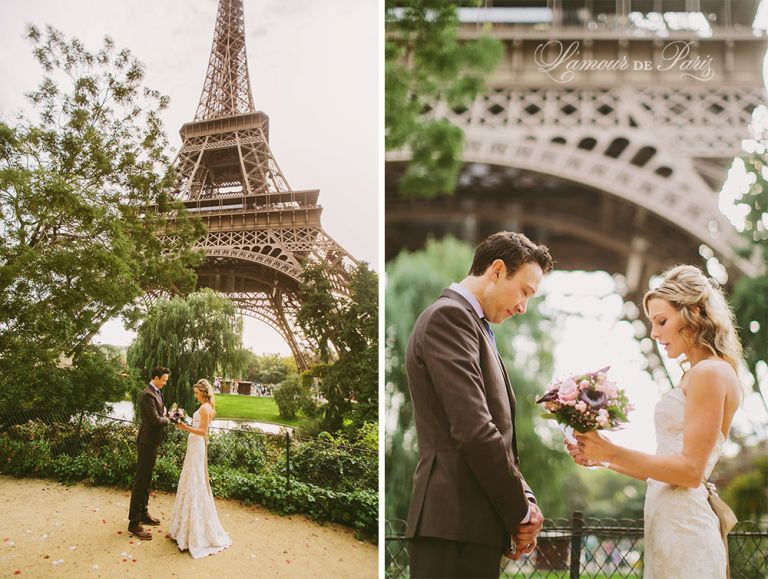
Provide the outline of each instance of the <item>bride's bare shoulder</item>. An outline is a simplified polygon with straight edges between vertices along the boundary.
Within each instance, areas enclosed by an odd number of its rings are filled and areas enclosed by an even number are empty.
[[[708,359],[698,363],[688,372],[687,389],[721,390],[727,391],[733,387],[738,385],[738,377],[734,369],[729,363],[724,360],[718,359]]]

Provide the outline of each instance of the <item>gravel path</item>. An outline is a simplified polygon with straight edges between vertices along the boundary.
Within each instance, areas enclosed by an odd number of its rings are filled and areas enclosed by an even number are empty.
[[[174,495],[162,492],[154,493],[150,499],[150,512],[161,519],[161,525],[152,529],[154,537],[151,541],[138,541],[127,534],[129,493],[111,488],[77,485],[68,487],[51,480],[22,479],[0,476],[0,503],[3,513],[0,517],[0,576],[41,577],[176,577],[213,576],[217,579],[262,577],[269,578],[310,577],[325,578],[356,578],[377,577],[377,548],[373,544],[356,540],[352,531],[339,525],[321,525],[301,515],[279,516],[258,505],[249,507],[234,501],[216,499],[219,517],[234,543],[228,550],[196,561],[187,552],[181,552],[166,534],[165,524],[169,521]]]

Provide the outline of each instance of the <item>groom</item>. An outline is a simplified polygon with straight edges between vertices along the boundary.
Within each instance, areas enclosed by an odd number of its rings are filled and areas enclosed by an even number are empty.
[[[152,370],[150,383],[142,392],[139,399],[139,405],[142,419],[138,434],[137,447],[138,453],[137,470],[132,489],[129,511],[129,533],[141,540],[152,540],[152,535],[141,524],[156,526],[161,522],[149,514],[147,508],[148,504],[150,483],[158,452],[158,448],[163,439],[163,430],[171,421],[167,418],[163,399],[162,390],[169,378],[169,369],[159,366]]]
[[[514,559],[533,551],[544,520],[533,495],[520,472],[515,430],[515,398],[489,323],[499,323],[515,315],[525,313],[528,300],[536,293],[543,276],[554,267],[548,249],[515,232],[499,232],[488,237],[477,247],[468,277],[454,284],[418,317],[407,347],[406,366],[418,438],[419,460],[413,479],[413,489],[407,523],[411,577],[498,577],[502,554],[515,544]]]

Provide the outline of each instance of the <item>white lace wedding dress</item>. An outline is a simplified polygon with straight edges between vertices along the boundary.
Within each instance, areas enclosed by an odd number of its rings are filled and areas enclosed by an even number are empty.
[[[726,575],[726,556],[719,530],[719,523],[707,500],[708,492],[703,485],[693,489],[670,485],[648,478],[645,503],[644,526],[644,579],[724,579]],[[656,406],[654,419],[657,441],[657,455],[678,454],[682,452],[685,394],[679,387],[663,396]],[[704,476],[708,478],[721,454],[724,440],[721,433],[707,463]]]
[[[209,481],[207,453],[205,438],[189,432],[186,453],[174,503],[169,528],[169,535],[176,540],[179,550],[188,550],[194,559],[214,554],[230,546],[231,542],[229,535],[225,532],[218,517]],[[200,428],[200,409],[193,414],[193,428]]]

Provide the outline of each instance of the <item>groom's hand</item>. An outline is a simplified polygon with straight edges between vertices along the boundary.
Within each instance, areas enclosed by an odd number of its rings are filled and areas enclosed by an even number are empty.
[[[537,537],[543,525],[544,519],[539,507],[536,504],[530,503],[530,518],[528,522],[519,526],[516,534],[514,538],[515,548],[515,552],[510,556],[514,560],[518,560],[525,554],[530,554],[536,549],[537,543]]]

